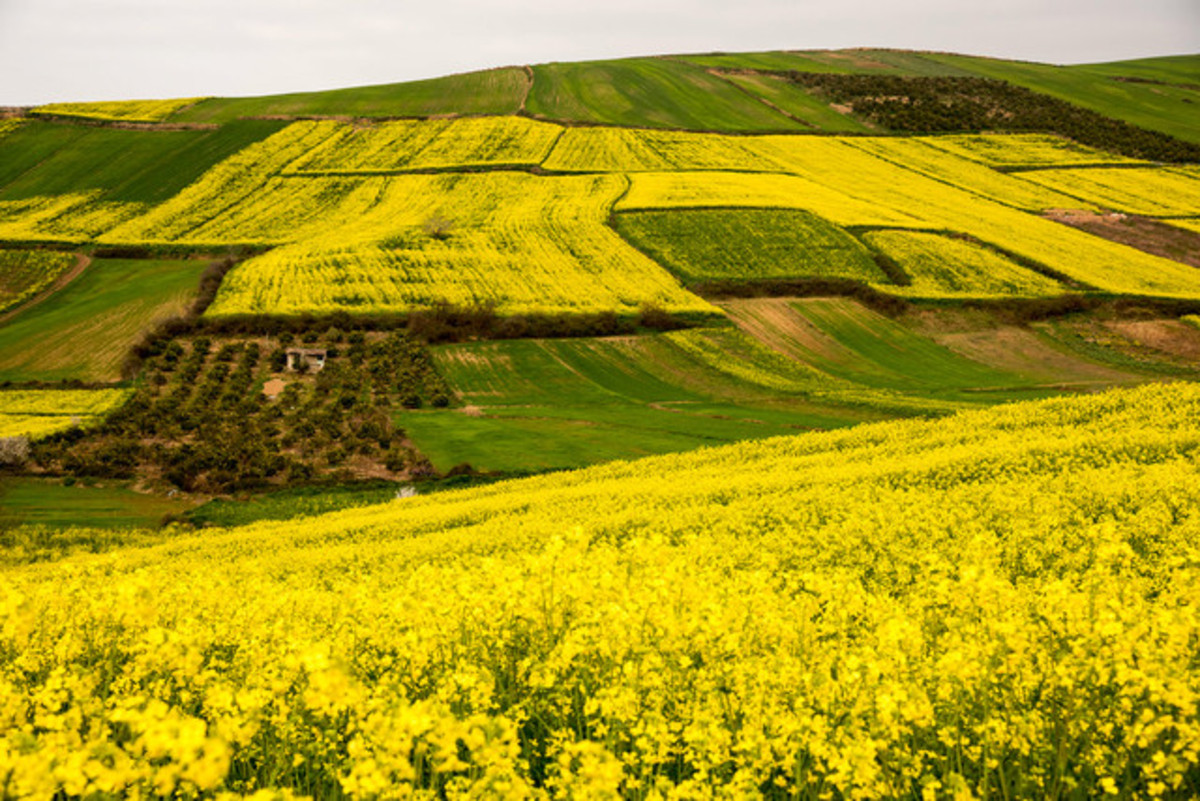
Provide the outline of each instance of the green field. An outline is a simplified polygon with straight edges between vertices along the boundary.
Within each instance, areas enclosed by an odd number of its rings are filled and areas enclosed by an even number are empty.
[[[1166,56],[1122,61],[1077,65],[1069,69],[1116,77],[1130,77],[1171,84],[1189,85],[1193,87],[1200,86],[1200,55],[1188,55]]]
[[[527,112],[547,119],[635,126],[730,131],[777,131],[800,130],[804,127],[701,68],[667,58],[644,58],[617,61],[544,64],[534,66],[534,83],[526,105]]]
[[[974,339],[962,336],[963,347],[953,348],[954,336],[940,341],[846,299],[774,299],[726,302],[723,306],[740,328],[781,353],[853,384],[927,398],[974,403],[1003,402],[1147,380],[1144,376],[1108,369],[1077,356],[1068,359],[1045,344],[1014,340],[1010,332],[987,328]],[[1032,356],[1027,362],[1013,356],[1023,352]]]
[[[175,499],[135,492],[123,486],[107,484],[90,486],[79,484],[67,486],[59,480],[23,477],[0,477],[0,544],[6,539],[2,530],[22,525],[52,528],[82,527],[105,528],[157,528],[166,515],[182,513],[195,504],[193,500],[183,497]]]
[[[724,74],[725,79],[742,89],[760,98],[811,130],[832,133],[856,133],[869,132],[873,129],[860,120],[840,112],[816,97],[797,84],[778,75],[748,73],[744,74]]]
[[[225,123],[241,117],[262,116],[320,116],[419,117],[443,114],[511,114],[517,111],[528,86],[528,79],[523,69],[508,67],[403,83],[245,98],[210,98],[182,111],[171,118],[173,122]]]
[[[882,416],[871,409],[840,407],[822,399],[806,398],[720,370],[664,335],[602,339],[514,341],[443,346],[434,350],[436,362],[461,399],[461,409],[400,412],[397,422],[441,471],[465,461],[478,470],[517,471],[563,468],[819,428],[832,428]]]
[[[65,288],[0,325],[0,380],[17,381],[75,379],[107,382],[119,378],[122,362],[141,334],[161,318],[183,312],[193,297],[206,263],[198,260],[136,260],[98,259]]]
[[[888,281],[866,248],[850,234],[813,214],[798,210],[766,209],[689,209],[623,213],[615,216],[615,229],[632,244],[687,282],[732,279],[744,280],[809,277],[836,277],[872,282]]]
[[[60,195],[99,190],[106,201],[156,203],[170,198],[223,159],[281,129],[285,124],[277,121],[251,120],[236,122],[214,130],[154,131],[80,126],[33,121],[0,141],[0,201],[22,200],[41,196]]]

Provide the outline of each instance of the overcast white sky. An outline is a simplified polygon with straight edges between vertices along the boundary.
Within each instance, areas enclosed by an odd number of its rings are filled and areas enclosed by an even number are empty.
[[[354,0],[0,0],[0,105],[28,105],[53,101],[279,93],[403,81],[504,65],[653,54],[872,46],[950,51],[1058,63],[1073,63],[1200,52],[1200,0],[723,0]]]

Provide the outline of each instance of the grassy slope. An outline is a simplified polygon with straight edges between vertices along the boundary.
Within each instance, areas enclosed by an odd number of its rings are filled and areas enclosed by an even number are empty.
[[[812,95],[799,85],[779,76],[758,74],[725,74],[724,79],[764,100],[804,124],[809,130],[833,133],[847,132],[852,133],[864,133],[872,130],[868,125],[848,115],[842,114],[825,102]]]
[[[1090,64],[1074,65],[1069,69],[1097,74],[1121,77],[1131,77],[1160,82],[1195,86],[1200,86],[1200,54],[1192,54]]]
[[[121,486],[65,486],[55,481],[33,478],[10,477],[0,479],[0,530],[19,525],[45,526],[55,528],[78,526],[105,528],[156,528],[165,515],[179,513],[193,505],[193,501],[184,499],[175,500],[134,492]]]
[[[155,319],[181,312],[193,296],[205,264],[199,261],[161,261],[98,259],[66,288],[0,326],[0,381],[78,379],[98,381],[117,380],[124,355]]]
[[[512,114],[518,110],[528,84],[525,72],[521,68],[509,67],[403,83],[246,98],[211,98],[173,116],[172,122],[226,122],[240,117],[273,115],[308,116],[414,117],[441,114]]]
[[[800,130],[804,127],[701,68],[670,58],[642,58],[614,61],[545,64],[534,66],[534,83],[526,105],[530,113],[552,119],[651,127],[736,131],[779,131]]]
[[[152,131],[89,127],[40,122],[29,123],[0,142],[0,200],[13,200],[94,190],[102,191],[106,200],[151,203],[164,201],[201,176],[210,167],[234,153],[280,129],[284,123],[272,121],[240,121],[212,131]]]
[[[1062,360],[1049,368],[992,358],[992,354],[982,348],[958,352],[847,299],[770,300],[726,302],[725,309],[742,329],[785,355],[809,363],[830,374],[866,386],[940,398],[981,402],[998,402],[1054,394],[1073,387],[1090,389],[1138,380],[1136,376]]]
[[[798,429],[836,427],[880,415],[803,400],[713,370],[660,336],[612,339],[515,341],[447,346],[435,350],[438,364],[465,404],[476,407],[483,416],[469,416],[460,410],[403,412],[397,421],[441,470],[466,461],[477,469],[513,471],[569,467],[792,432]]]

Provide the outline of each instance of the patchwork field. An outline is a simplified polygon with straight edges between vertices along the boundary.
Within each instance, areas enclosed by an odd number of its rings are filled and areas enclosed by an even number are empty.
[[[1200,278],[1191,266],[1040,218],[1046,210],[1118,208],[1181,216],[1200,210],[1200,176],[1183,168],[1077,168],[1103,157],[1057,138],[1040,135],[900,138],[884,137],[739,136],[605,127],[569,128],[516,116],[351,123],[326,120],[292,122],[248,121],[210,131],[143,131],[30,124],[9,135],[5,145],[16,157],[0,194],[0,238],[98,243],[121,248],[276,248],[241,265],[230,275],[208,315],[331,313],[398,314],[443,304],[492,306],[501,315],[609,311],[628,316],[647,304],[686,314],[713,313],[663,268],[685,280],[845,277],[911,297],[1029,296],[1079,291],[1200,298]],[[913,266],[914,276],[884,275],[863,259],[864,245]],[[853,238],[872,226],[967,236],[981,248],[923,235],[876,232],[871,240]],[[729,223],[728,219],[806,219],[805,230]],[[833,262],[811,248],[832,236],[843,244]],[[730,255],[740,253],[737,270],[713,262],[717,242]],[[647,254],[648,258],[613,233],[610,221]],[[806,259],[783,257],[803,244]],[[211,160],[235,145],[237,151],[215,164]],[[100,162],[119,147],[126,156]],[[636,221],[658,221],[655,233]],[[625,218],[628,211],[664,213]],[[174,184],[158,177],[170,167]],[[1015,173],[996,168],[1038,167]]]
[[[0,798],[823,798],[1194,798],[1200,796],[1200,625],[1200,327],[1199,56],[1062,67],[940,54],[859,49],[656,57],[510,67],[403,84],[261,97],[58,104],[0,111]]]

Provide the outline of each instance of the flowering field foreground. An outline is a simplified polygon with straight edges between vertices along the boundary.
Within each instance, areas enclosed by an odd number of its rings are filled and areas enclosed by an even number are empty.
[[[0,788],[9,797],[242,792],[276,787],[311,796],[511,796],[691,798],[765,795],[783,797],[1193,797],[1200,792],[1197,643],[1200,633],[1200,386],[1156,385],[1123,392],[1012,405],[933,421],[900,421],[647,459],[362,508],[297,522],[262,524],[4,570],[0,588]]]

